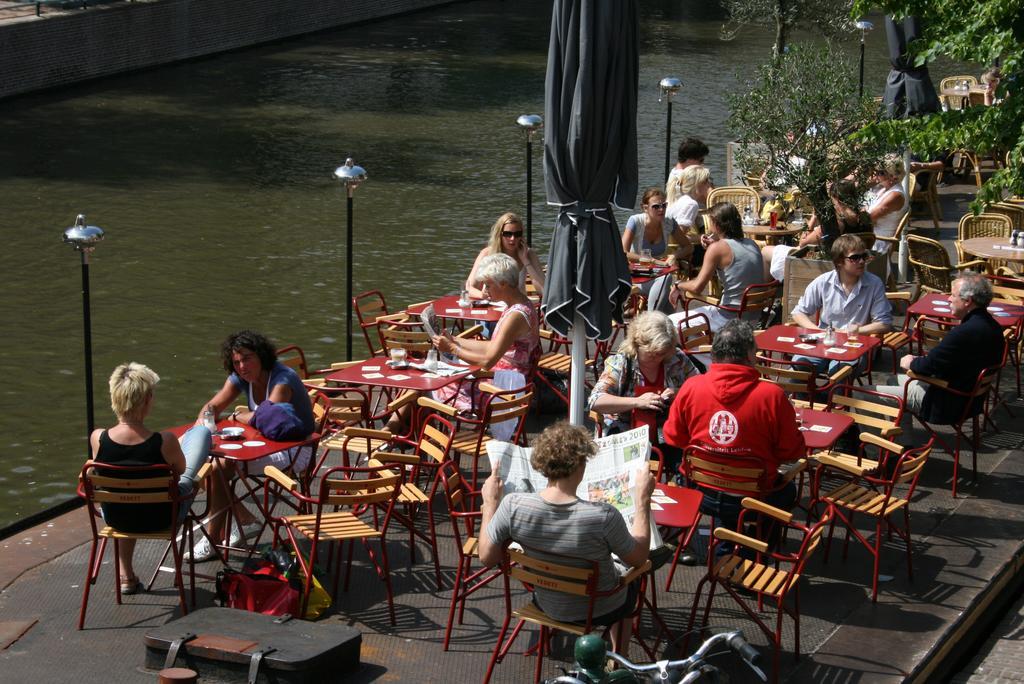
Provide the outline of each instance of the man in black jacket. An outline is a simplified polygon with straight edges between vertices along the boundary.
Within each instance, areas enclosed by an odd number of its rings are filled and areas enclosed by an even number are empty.
[[[949,299],[952,314],[961,320],[960,324],[949,331],[939,344],[924,356],[905,355],[900,360],[900,366],[919,375],[933,377],[947,382],[950,388],[968,392],[974,387],[981,370],[1001,364],[1006,343],[1001,326],[986,309],[993,297],[991,284],[983,275],[967,272],[954,282]],[[899,387],[878,387],[877,390],[902,396],[906,385],[906,409],[935,424],[947,424],[957,421],[963,413],[967,398],[950,393],[939,387],[901,376]],[[979,409],[983,398],[978,398],[975,409]]]

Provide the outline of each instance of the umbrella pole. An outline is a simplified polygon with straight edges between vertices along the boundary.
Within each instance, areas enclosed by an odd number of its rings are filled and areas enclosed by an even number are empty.
[[[585,383],[587,348],[587,340],[585,332],[585,323],[581,315],[577,313],[574,318],[572,333],[571,364],[570,375],[570,393],[569,422],[573,425],[580,426],[584,425]]]
[[[904,283],[909,281],[909,260],[908,235],[910,228],[910,220],[908,219],[907,224],[901,234],[898,249],[898,274],[900,283]],[[909,147],[904,153],[904,165],[903,190],[905,198],[906,210],[909,214],[911,210],[910,183],[910,174],[911,154]]]

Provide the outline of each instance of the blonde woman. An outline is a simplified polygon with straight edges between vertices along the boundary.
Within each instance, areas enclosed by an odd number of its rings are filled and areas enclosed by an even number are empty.
[[[893,237],[900,221],[908,207],[902,185],[904,170],[903,160],[897,155],[887,155],[880,167],[873,176],[873,180],[876,184],[869,193],[867,205],[864,210],[869,214],[876,236]],[[884,254],[888,253],[890,243],[881,240],[875,240],[873,251]]]
[[[189,498],[194,492],[196,474],[208,456],[212,440],[209,430],[197,425],[184,435],[181,442],[170,432],[153,432],[143,423],[153,407],[154,391],[160,377],[149,368],[139,363],[130,362],[119,365],[110,377],[109,384],[112,407],[118,422],[108,429],[96,429],[90,437],[92,458],[95,462],[119,466],[138,467],[166,464],[179,476],[179,495]],[[101,509],[105,522],[119,531],[136,533],[167,529],[171,504],[129,504],[103,503]],[[123,539],[118,542],[121,594],[135,594],[143,589],[133,567],[134,539]],[[179,503],[179,522],[187,516],[188,502]]]
[[[545,281],[543,270],[535,251],[525,241],[523,222],[516,213],[506,212],[500,216],[492,226],[488,245],[481,250],[477,256],[464,287],[474,299],[486,298],[480,286],[477,271],[483,259],[489,255],[504,254],[513,258],[520,270],[519,289],[524,291],[527,273],[535,287],[542,294]]]
[[[660,312],[648,311],[637,315],[629,325],[627,335],[616,353],[607,358],[604,370],[591,392],[588,402],[588,409],[604,414],[604,434],[613,434],[644,425],[649,425],[651,441],[661,448],[666,458],[666,465],[676,466],[681,453],[677,448],[665,446],[661,434],[661,428],[667,415],[668,408],[678,390],[688,378],[700,374],[692,362],[677,346],[678,334],[669,317]]]
[[[678,176],[671,178],[666,188],[666,198],[669,203],[665,216],[674,219],[688,236],[694,245],[698,245],[703,227],[696,224],[700,209],[706,206],[707,196],[713,186],[708,168],[701,165],[687,166]]]

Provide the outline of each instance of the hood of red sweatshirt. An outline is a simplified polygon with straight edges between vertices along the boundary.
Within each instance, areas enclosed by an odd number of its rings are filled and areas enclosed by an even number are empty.
[[[733,404],[751,393],[760,381],[759,375],[756,369],[746,365],[722,363],[713,363],[707,374],[713,396],[721,403],[725,405]]]

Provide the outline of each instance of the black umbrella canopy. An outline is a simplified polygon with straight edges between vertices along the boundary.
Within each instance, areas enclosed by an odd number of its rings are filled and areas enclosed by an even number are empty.
[[[897,23],[890,17],[886,17],[886,30],[890,63],[892,68],[889,74],[884,95],[884,106],[888,118],[899,119],[936,112],[940,110],[940,103],[926,66],[915,67],[907,52],[907,44],[921,36],[920,21],[915,17],[908,17]]]
[[[582,318],[588,338],[607,339],[612,334],[612,321],[622,321],[622,307],[630,293],[631,279],[611,205],[633,207],[638,187],[636,120],[638,80],[638,18],[636,0],[554,0],[545,93],[545,177],[548,202],[560,207],[552,239],[543,308],[548,325],[567,337],[577,315]]]

